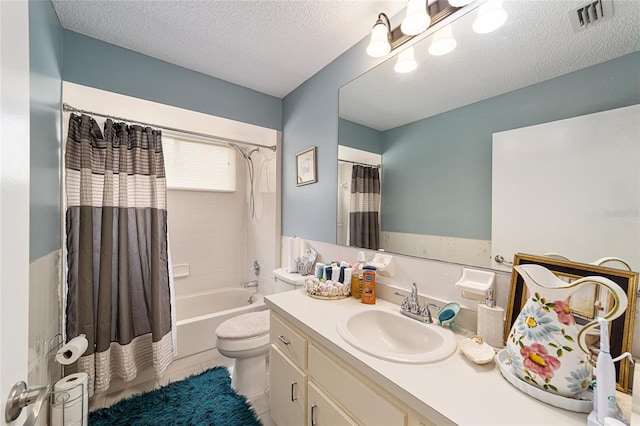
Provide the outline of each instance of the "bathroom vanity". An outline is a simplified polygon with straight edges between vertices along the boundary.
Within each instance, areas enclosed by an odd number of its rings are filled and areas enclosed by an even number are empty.
[[[549,424],[586,425],[587,415],[556,408],[529,397],[515,388],[504,379],[494,363],[479,365],[473,363],[457,351],[444,360],[427,364],[409,364],[383,360],[369,355],[353,347],[341,337],[337,330],[338,321],[355,310],[363,309],[363,304],[352,298],[337,300],[320,300],[309,297],[301,291],[296,290],[264,297],[271,310],[270,385],[271,416],[279,426],[294,425],[429,425],[433,424],[484,425],[532,425]],[[400,307],[384,300],[379,300],[371,309]]]

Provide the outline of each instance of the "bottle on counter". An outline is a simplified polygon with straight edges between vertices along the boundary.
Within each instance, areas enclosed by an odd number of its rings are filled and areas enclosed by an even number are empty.
[[[364,266],[362,273],[362,292],[361,296],[362,300],[362,303],[369,304],[376,304],[376,293],[375,289],[376,273],[376,267],[372,266]]]
[[[362,290],[362,276],[364,263],[365,259],[364,252],[358,252],[357,261],[353,268],[352,276],[351,281],[351,294],[354,298],[359,299],[361,298]]]

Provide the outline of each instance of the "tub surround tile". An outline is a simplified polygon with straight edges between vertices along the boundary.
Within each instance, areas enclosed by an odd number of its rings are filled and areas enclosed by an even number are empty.
[[[51,343],[57,334],[61,333],[60,287],[61,283],[60,268],[60,260],[61,250],[57,250],[29,264],[29,303],[28,370],[27,383],[31,386],[35,386],[55,383],[61,376],[60,366],[53,361],[49,353]],[[35,424],[42,425],[46,424],[46,416],[39,416]]]

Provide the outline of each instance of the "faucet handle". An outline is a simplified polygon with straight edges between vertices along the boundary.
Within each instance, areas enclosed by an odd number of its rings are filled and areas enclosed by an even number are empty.
[[[430,317],[431,315],[429,308],[430,307],[432,307],[439,310],[440,308],[438,305],[425,301],[420,311],[421,315]]]
[[[404,298],[401,304],[401,306],[402,310],[407,311],[409,310],[409,298],[403,294],[396,291],[396,292],[393,293],[396,295]]]

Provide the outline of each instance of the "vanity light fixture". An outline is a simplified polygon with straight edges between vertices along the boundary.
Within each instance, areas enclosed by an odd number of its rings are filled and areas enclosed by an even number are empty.
[[[450,5],[449,0],[408,0],[407,7],[407,13],[402,24],[392,29],[390,23],[388,16],[384,13],[380,13],[371,32],[371,38],[366,50],[368,55],[377,58],[385,56],[395,49],[402,45],[453,14],[461,8]]]
[[[502,0],[488,0],[487,2],[481,5],[478,9],[478,15],[473,24],[473,29],[476,33],[483,34],[489,33],[496,30],[506,22],[507,14],[502,5]]]
[[[394,67],[394,70],[399,73],[407,73],[412,71],[417,68],[417,64],[415,60],[414,54],[414,50],[413,45],[399,53],[397,61]]]
[[[401,22],[401,31],[407,35],[418,35],[427,29],[432,21],[427,9],[427,0],[408,0],[405,19]]]
[[[431,55],[436,56],[441,56],[446,54],[454,50],[457,46],[457,42],[452,34],[452,29],[451,25],[447,25],[439,30],[433,34],[433,39],[428,50]]]
[[[382,57],[388,54],[391,50],[391,46],[390,42],[391,40],[390,21],[385,13],[380,13],[377,20],[372,29],[370,42],[367,48],[367,55],[374,57]]]

